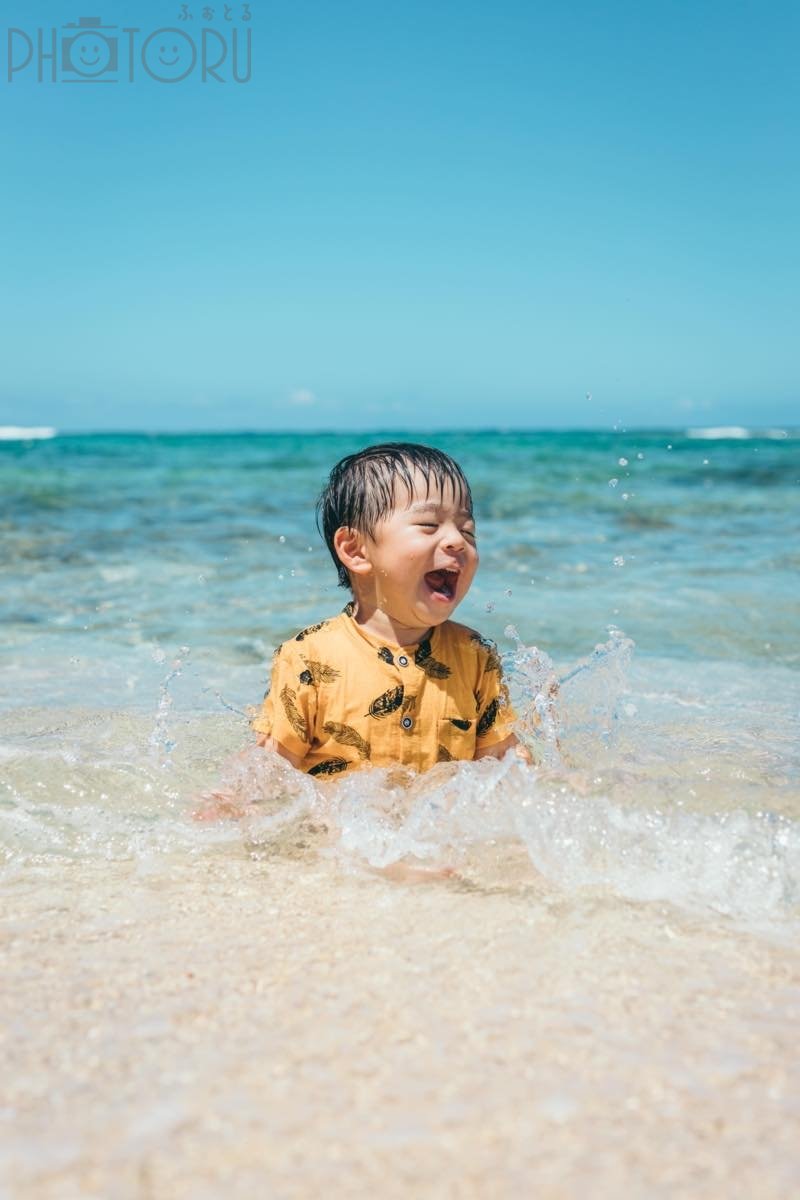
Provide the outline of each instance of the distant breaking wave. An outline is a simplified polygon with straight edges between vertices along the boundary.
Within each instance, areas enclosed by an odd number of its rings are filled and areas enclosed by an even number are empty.
[[[746,427],[734,426],[724,427],[692,428],[685,430],[685,437],[693,439],[722,440],[727,439],[772,439],[779,440],[796,437],[798,433],[776,428],[761,430],[752,430]]]
[[[0,441],[10,441],[27,440],[48,439],[57,436],[57,430],[52,427],[34,427],[0,426]]]

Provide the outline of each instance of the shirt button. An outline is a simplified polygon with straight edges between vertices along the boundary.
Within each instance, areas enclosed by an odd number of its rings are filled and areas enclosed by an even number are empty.
[[[399,665],[404,667],[408,665],[409,659],[404,655],[400,655],[398,658]]]
[[[406,730],[410,730],[413,725],[413,719],[409,716],[404,716],[401,721],[402,727]]]

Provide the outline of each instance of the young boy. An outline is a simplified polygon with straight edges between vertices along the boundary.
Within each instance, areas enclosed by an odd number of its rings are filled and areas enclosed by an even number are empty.
[[[471,586],[479,562],[470,488],[461,468],[442,451],[408,442],[373,446],[338,462],[317,504],[318,522],[344,587],[350,587],[353,598],[339,615],[303,630],[276,649],[269,693],[252,724],[260,744],[272,748],[299,769],[313,776],[329,776],[370,765],[406,764],[422,771],[438,762],[502,756],[511,749],[531,761],[513,733],[514,719],[496,648],[476,632],[449,619]]]

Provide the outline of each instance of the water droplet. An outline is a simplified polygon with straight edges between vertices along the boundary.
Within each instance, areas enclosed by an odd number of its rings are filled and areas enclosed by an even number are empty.
[[[198,582],[202,583],[206,582],[204,574],[200,574],[197,578],[198,578]]]
[[[665,447],[669,450],[672,450],[672,444],[667,444],[667,447]]]
[[[494,611],[495,605],[493,602],[487,602],[485,606],[485,612],[490,613]]]
[[[510,597],[512,594],[512,589],[508,588],[510,589],[506,589],[505,594],[506,597]]]
[[[626,492],[625,492],[623,493],[622,494],[622,498],[625,502],[626,501],[630,498],[630,494]]]
[[[280,535],[278,541],[282,544],[286,542],[286,538],[285,535]]]
[[[612,488],[616,488],[619,482],[618,478],[611,478],[608,482],[608,486]]]
[[[311,552],[313,551],[313,547],[311,546],[307,546],[306,548],[307,552]]]
[[[645,456],[644,457],[644,453],[638,451],[637,455],[637,459],[639,460],[643,460]]]
[[[284,575],[282,574],[278,574],[278,579],[279,581],[283,581],[284,579]]]
[[[613,565],[616,567],[620,567],[624,566],[625,560],[623,556],[620,555],[613,558]]]
[[[624,457],[620,457],[618,461],[618,465],[625,467],[629,464],[629,460]]]
[[[703,465],[709,465],[709,459],[704,459],[703,461]]]

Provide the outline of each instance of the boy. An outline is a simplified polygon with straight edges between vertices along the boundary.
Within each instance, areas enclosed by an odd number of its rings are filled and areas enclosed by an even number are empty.
[[[512,731],[514,720],[496,648],[477,633],[449,619],[466,595],[479,565],[470,488],[461,468],[442,451],[412,443],[387,443],[347,456],[334,467],[317,505],[317,520],[338,572],[340,585],[350,588],[353,598],[339,615],[303,630],[275,650],[270,691],[252,724],[260,745],[269,747],[311,776],[331,776],[368,765],[386,766],[400,762],[423,771],[437,762],[502,756],[512,748],[528,762],[529,756]]]

